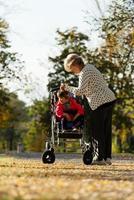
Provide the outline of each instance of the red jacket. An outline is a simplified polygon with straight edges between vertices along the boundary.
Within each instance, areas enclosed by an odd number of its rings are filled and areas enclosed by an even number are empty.
[[[75,113],[79,113],[80,115],[84,115],[84,110],[81,104],[77,103],[77,102],[74,98],[70,97],[69,100],[68,104],[68,108],[66,108],[66,105],[61,103],[59,100],[56,104],[56,108],[55,112],[57,117],[61,118],[63,117],[63,113],[66,112],[70,111],[71,110],[73,114],[73,111],[75,111]]]

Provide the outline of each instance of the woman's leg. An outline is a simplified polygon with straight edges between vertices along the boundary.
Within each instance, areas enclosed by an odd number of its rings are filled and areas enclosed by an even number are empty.
[[[91,119],[91,113],[92,111],[86,98],[84,98],[84,123],[83,134],[83,138],[86,143],[92,142],[91,141],[91,133],[92,135],[91,126],[92,125],[91,122],[90,117]]]
[[[91,115],[92,131],[92,141],[95,151],[94,149],[96,156],[97,154],[98,160],[106,159],[105,160],[108,158],[111,158],[112,144],[112,115],[113,105],[105,106],[101,106],[94,111],[93,111]]]
[[[106,146],[105,153],[106,151],[105,157],[105,161],[107,158],[111,158],[112,150],[112,113],[114,105],[112,105],[108,107],[107,110],[107,114],[105,122],[105,140]]]
[[[105,109],[101,108],[99,108],[95,110],[91,113],[91,118],[90,120],[92,121],[90,121],[92,125],[91,128],[92,140],[92,144],[94,151],[94,156],[99,160],[103,160],[105,157],[105,151],[106,147],[105,138],[105,125],[104,121],[105,123],[105,118],[106,114]]]

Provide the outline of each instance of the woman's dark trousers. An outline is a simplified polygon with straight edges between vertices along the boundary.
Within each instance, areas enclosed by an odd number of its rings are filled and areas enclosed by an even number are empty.
[[[97,160],[108,159],[106,158],[111,158],[112,138],[112,112],[114,104],[115,103],[108,103],[103,105],[99,107],[95,110],[91,110],[87,101],[85,101],[85,118],[84,125],[85,123],[84,130],[84,139],[87,143],[91,142],[93,149],[93,155],[99,159]]]

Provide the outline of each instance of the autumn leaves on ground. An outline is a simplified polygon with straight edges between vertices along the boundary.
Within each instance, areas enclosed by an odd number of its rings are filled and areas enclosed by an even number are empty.
[[[57,158],[55,164],[43,164],[40,158],[27,158],[15,156],[0,155],[0,200],[54,200],[117,200],[134,200],[134,155],[121,156],[117,156],[113,158],[113,164],[110,166],[97,166],[93,165],[87,166],[82,163],[81,155],[76,156],[76,159],[69,158],[67,154],[62,157]]]

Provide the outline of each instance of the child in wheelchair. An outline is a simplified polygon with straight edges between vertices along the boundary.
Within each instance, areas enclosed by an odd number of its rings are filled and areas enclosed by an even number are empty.
[[[70,95],[67,91],[63,91],[59,90],[57,93],[58,100],[56,104],[56,106],[55,113],[58,120],[59,121],[63,120],[63,128],[66,129],[72,129],[74,131],[81,127],[83,125],[84,121],[84,109],[81,104],[77,102],[75,98]]]
[[[66,141],[67,142],[73,142],[73,140],[79,139],[80,141],[80,145],[82,150],[83,156],[83,160],[84,164],[89,165],[92,163],[93,156],[92,151],[92,147],[91,143],[87,144],[84,141],[83,132],[84,134],[85,128],[84,121],[84,117],[85,111],[84,113],[85,100],[84,96],[80,98],[78,96],[74,97],[72,93],[65,91],[60,91],[59,88],[55,88],[50,91],[51,115],[51,125],[50,134],[46,142],[46,146],[45,150],[42,155],[42,159],[43,163],[51,164],[55,162],[55,151],[54,147],[58,145],[60,145],[60,140],[64,145]]]

